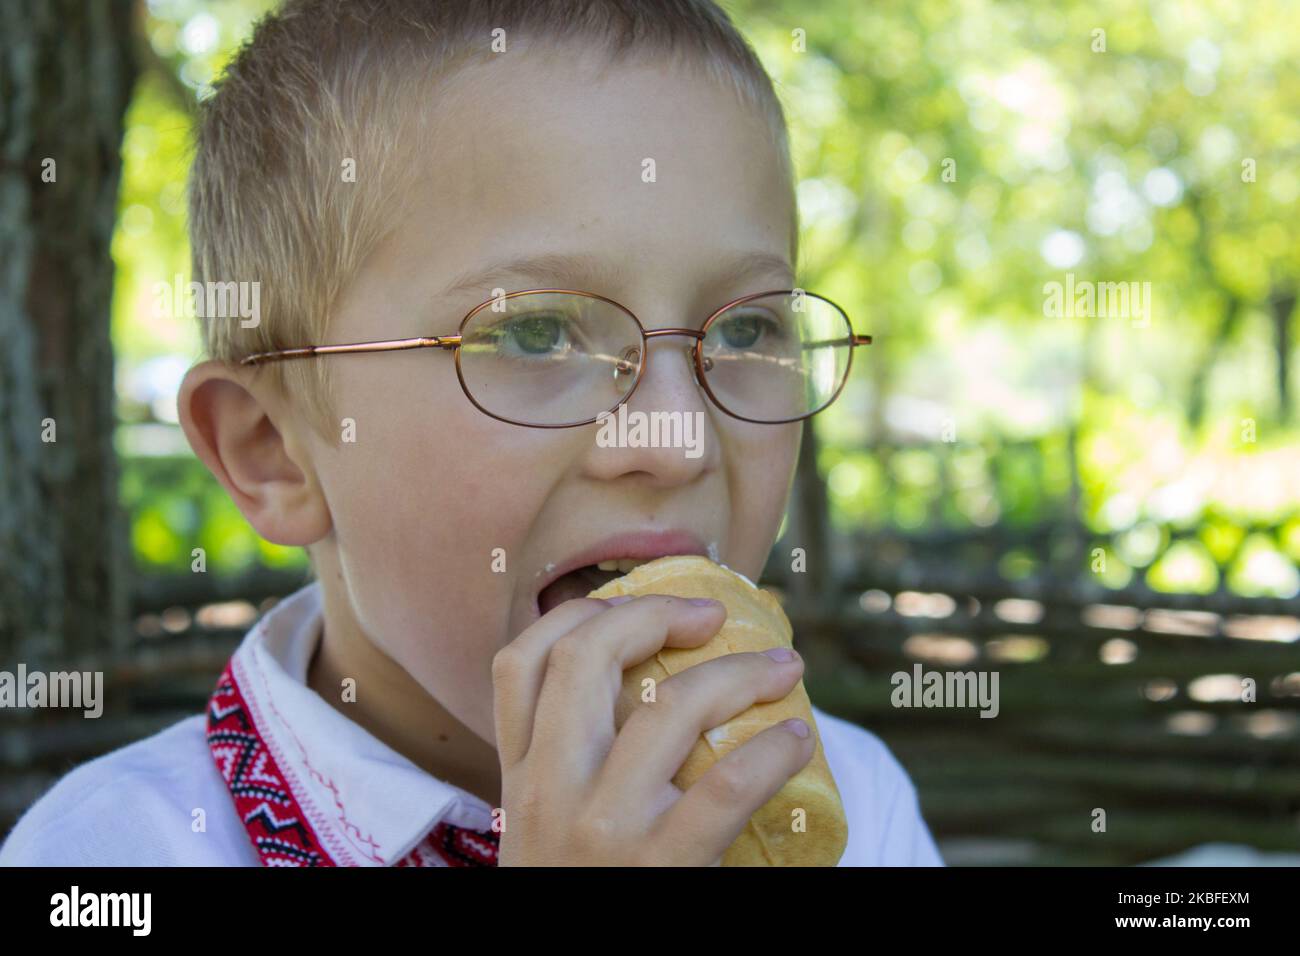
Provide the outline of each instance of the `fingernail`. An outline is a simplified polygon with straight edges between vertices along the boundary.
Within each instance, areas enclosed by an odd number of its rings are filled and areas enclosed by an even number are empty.
[[[763,652],[767,656],[774,661],[783,663],[795,660],[795,653],[792,649],[784,647],[776,647]]]
[[[635,596],[631,595],[622,595],[604,599],[607,604],[612,605],[618,605],[633,600]]]
[[[688,604],[695,606],[699,606],[703,607],[710,606],[716,606],[719,602],[713,599],[707,598],[694,598],[692,599],[688,599]]]
[[[784,726],[797,736],[801,738],[806,738],[809,734],[809,729],[807,724],[802,720],[798,718],[792,718],[783,722]]]

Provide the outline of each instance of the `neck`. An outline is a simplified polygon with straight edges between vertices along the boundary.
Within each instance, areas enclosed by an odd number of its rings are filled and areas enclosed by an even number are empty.
[[[474,794],[492,807],[500,806],[501,778],[497,750],[444,709],[409,673],[372,643],[350,615],[340,621],[326,609],[322,634],[308,669],[307,685],[340,713],[432,775]],[[351,678],[356,689],[355,700],[344,700],[344,678]]]

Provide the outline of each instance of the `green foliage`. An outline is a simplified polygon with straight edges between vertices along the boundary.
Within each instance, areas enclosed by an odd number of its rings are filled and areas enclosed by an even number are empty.
[[[270,544],[255,533],[236,508],[228,494],[196,458],[180,456],[124,456],[121,480],[121,498],[130,520],[135,558],[140,569],[147,573],[190,573],[194,548],[204,548],[208,573],[236,573],[254,565],[305,570],[307,561],[303,550]]]

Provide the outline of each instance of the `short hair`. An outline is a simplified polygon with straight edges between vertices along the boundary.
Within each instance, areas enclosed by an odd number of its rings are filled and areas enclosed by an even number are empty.
[[[725,12],[712,0],[290,0],[261,20],[200,108],[189,197],[193,279],[198,282],[258,281],[260,323],[246,329],[241,321],[200,315],[204,347],[209,357],[233,364],[256,352],[325,342],[335,303],[373,247],[389,232],[404,180],[402,144],[424,130],[423,112],[411,106],[466,65],[490,60],[494,30],[503,29],[511,47],[584,41],[615,63],[632,57],[657,55],[704,68],[704,74],[765,114],[788,183],[793,179],[784,113],[765,69]],[[303,397],[311,426],[323,437],[334,430],[328,361],[292,361],[265,365],[281,392]],[[343,181],[343,162],[355,161],[355,182]],[[797,225],[791,238],[791,257],[797,256]]]

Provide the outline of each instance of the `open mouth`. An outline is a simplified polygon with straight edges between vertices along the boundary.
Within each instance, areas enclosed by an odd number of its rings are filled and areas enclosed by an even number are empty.
[[[596,564],[583,566],[563,575],[540,591],[537,598],[539,611],[543,616],[556,606],[569,600],[586,597],[588,593],[627,573],[636,567],[655,559],[647,558],[624,558],[604,560]]]

